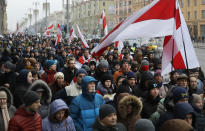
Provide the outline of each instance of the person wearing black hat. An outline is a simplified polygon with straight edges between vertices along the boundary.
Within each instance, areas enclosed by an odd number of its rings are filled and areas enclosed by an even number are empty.
[[[88,72],[89,77],[90,76],[94,76],[96,67],[96,62],[92,60],[92,61],[89,62],[89,66],[90,70]]]
[[[157,111],[158,103],[159,103],[161,99],[159,95],[159,88],[157,84],[156,85],[156,81],[152,80],[150,82],[149,80],[148,87],[148,92],[147,96],[143,101],[143,107],[141,115],[142,115],[142,118],[150,118],[150,117],[153,113]]]
[[[15,115],[14,116],[9,122],[8,131],[22,131],[33,130],[40,131],[42,128],[42,121],[41,117],[37,112],[39,107],[41,106],[40,101],[40,97],[36,92],[32,91],[29,91],[24,95],[23,100],[24,105],[18,108]]]
[[[126,131],[125,127],[120,123],[117,123],[117,117],[115,108],[111,105],[107,104],[105,104],[101,106],[99,112],[99,116],[96,120],[93,126],[93,131]]]
[[[136,78],[136,74],[133,72],[128,72],[127,77],[129,86],[131,89],[134,95],[134,91],[136,90],[137,87],[138,89],[136,82],[137,82]]]

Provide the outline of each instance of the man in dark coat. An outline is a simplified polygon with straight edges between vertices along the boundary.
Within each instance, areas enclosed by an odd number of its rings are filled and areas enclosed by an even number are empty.
[[[107,104],[105,104],[101,106],[99,112],[99,116],[96,120],[93,126],[93,131],[126,131],[126,129],[121,123],[117,123],[117,117],[115,108],[111,105]]]
[[[40,103],[40,97],[37,93],[33,91],[28,91],[24,96],[24,100],[23,98],[24,105],[18,108],[16,113],[13,118],[9,121],[9,124],[8,131],[41,131],[42,129],[42,121],[41,116],[37,113],[38,109],[39,108],[41,104]]]

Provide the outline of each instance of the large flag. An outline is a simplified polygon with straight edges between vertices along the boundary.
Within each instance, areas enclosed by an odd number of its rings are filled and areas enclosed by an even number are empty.
[[[50,35],[50,31],[53,29],[54,25],[53,24],[47,28],[45,33],[46,35]]]
[[[105,37],[108,33],[108,29],[106,21],[106,18],[104,10],[103,11],[101,15],[100,22],[103,26],[103,31]]]
[[[62,35],[61,29],[59,24],[57,24],[57,36],[55,45],[57,45],[60,41],[61,43]]]
[[[79,28],[77,24],[76,26],[79,34],[79,38],[80,37],[84,48],[89,48],[89,47],[86,41]]]
[[[188,29],[184,18],[180,8],[179,9],[179,5],[178,0],[176,4],[175,21],[175,28],[174,32],[172,36],[166,36],[164,40],[163,50],[162,65],[162,75],[164,75],[172,71],[172,70],[181,69],[190,69],[195,68],[200,66],[194,49],[192,43]]]
[[[199,67],[199,65],[190,37],[187,27],[186,23],[179,7],[178,0],[155,0],[150,4],[143,8],[126,19],[119,24],[104,38],[100,44],[95,47],[92,51],[92,55],[100,56],[109,45],[114,42],[120,40],[128,39],[132,39],[138,37],[159,37],[166,36],[164,44],[162,64],[162,74],[165,74],[171,71],[172,65],[174,69],[182,69]]]
[[[92,51],[92,54],[95,55],[100,56],[108,46],[116,41],[127,39],[136,39],[136,37],[157,37],[171,35],[173,34],[174,25],[175,21],[174,17],[175,13],[176,0],[154,0],[152,3],[146,6],[129,17],[120,23],[111,31],[107,34],[100,44],[95,47]]]

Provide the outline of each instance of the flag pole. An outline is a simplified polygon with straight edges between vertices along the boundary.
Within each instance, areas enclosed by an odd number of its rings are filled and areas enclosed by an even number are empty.
[[[171,73],[173,71],[173,67],[174,63],[173,58],[174,60],[174,40],[173,38],[172,51],[172,60]]]

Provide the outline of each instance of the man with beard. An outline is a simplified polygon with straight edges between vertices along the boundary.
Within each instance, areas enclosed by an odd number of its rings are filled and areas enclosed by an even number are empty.
[[[64,75],[64,79],[67,84],[65,85],[69,85],[73,79],[76,73],[77,69],[75,66],[75,59],[73,58],[68,58],[66,62],[66,66],[68,67],[64,67],[63,71],[62,71]]]

